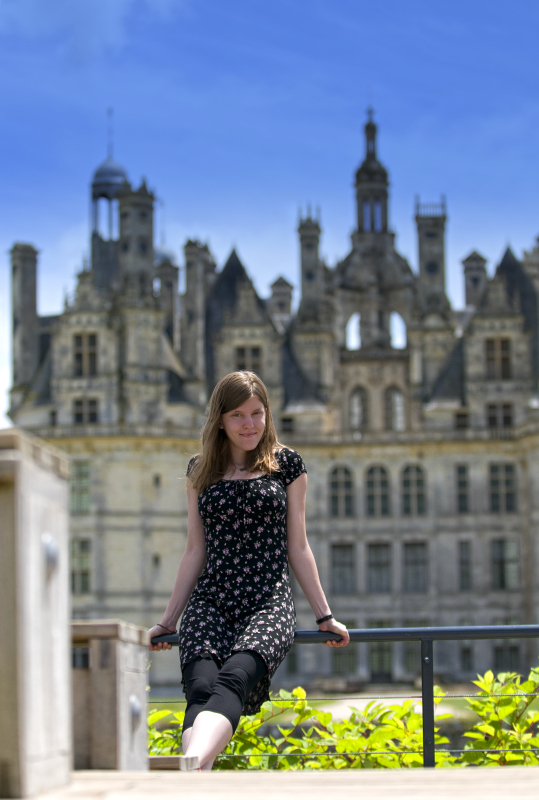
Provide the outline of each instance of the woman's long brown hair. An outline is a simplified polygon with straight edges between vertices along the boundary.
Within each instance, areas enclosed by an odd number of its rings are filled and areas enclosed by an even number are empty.
[[[231,458],[229,440],[224,430],[220,427],[222,415],[239,407],[252,397],[257,397],[264,405],[266,416],[265,430],[260,441],[255,449],[246,453],[245,467],[247,472],[260,472],[269,473],[279,469],[275,456],[275,450],[284,447],[279,443],[270,408],[267,389],[262,381],[255,373],[247,371],[239,371],[228,374],[219,381],[214,389],[209,402],[207,419],[202,431],[202,451],[196,458],[189,471],[188,476],[195,490],[200,493],[223,478],[230,466]]]

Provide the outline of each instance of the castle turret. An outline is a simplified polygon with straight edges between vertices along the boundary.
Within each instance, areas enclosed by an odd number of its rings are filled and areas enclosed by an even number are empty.
[[[358,232],[386,233],[388,229],[388,188],[389,184],[387,171],[377,159],[376,150],[376,137],[377,129],[373,119],[373,111],[369,108],[368,115],[368,120],[365,126],[366,150],[365,160],[356,172],[357,224]]]
[[[300,218],[298,230],[300,240],[301,280],[302,294],[301,298],[302,304],[308,304],[312,301],[318,302],[323,292],[323,266],[319,257],[319,245],[321,230],[318,220],[312,218],[309,213],[307,217]]]
[[[179,269],[173,262],[173,256],[166,251],[162,250],[155,250],[155,272],[160,284],[160,297],[161,307],[165,314],[165,331],[169,338],[175,351],[178,352],[180,343],[179,318],[179,298],[178,293]]]
[[[447,220],[445,198],[442,197],[441,203],[420,203],[419,198],[416,199],[415,219],[417,227],[418,243],[419,271],[420,279],[424,286],[427,295],[436,295],[445,296],[445,224]]]
[[[117,284],[119,276],[117,231],[118,197],[120,192],[128,183],[127,173],[110,155],[97,169],[93,176],[91,188],[92,218],[91,251],[91,262],[95,285],[102,290],[113,287]]]
[[[467,258],[462,261],[464,268],[466,306],[477,308],[485,292],[487,285],[486,259],[474,250]]]
[[[119,235],[119,261],[120,281],[137,282],[141,293],[151,293],[154,273],[153,240],[153,210],[154,196],[143,181],[138,190],[132,190],[128,183],[118,194],[119,202],[120,228]]]
[[[16,243],[11,250],[12,272],[12,290],[13,334],[12,350],[13,370],[12,406],[17,406],[19,393],[25,390],[31,382],[37,369],[39,360],[39,337],[36,294],[37,290],[37,250],[30,244]]]

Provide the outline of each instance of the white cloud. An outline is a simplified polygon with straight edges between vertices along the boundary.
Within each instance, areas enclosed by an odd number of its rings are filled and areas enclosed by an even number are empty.
[[[126,44],[128,21],[137,8],[165,20],[174,12],[185,7],[187,0],[0,0],[0,34],[14,34],[29,39],[45,39],[53,37],[60,37],[66,54],[77,61],[85,61],[104,50],[119,50]]]

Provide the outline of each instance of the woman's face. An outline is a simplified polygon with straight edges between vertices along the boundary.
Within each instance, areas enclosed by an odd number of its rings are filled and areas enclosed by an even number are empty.
[[[233,458],[235,451],[238,455],[255,449],[263,436],[266,422],[266,413],[265,408],[261,400],[254,395],[239,407],[221,415],[221,425],[230,441]]]

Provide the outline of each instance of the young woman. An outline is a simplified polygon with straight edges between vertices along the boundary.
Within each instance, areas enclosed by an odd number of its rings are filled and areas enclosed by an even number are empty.
[[[244,371],[228,374],[216,386],[210,400],[208,418],[202,433],[202,452],[190,460],[187,472],[188,536],[172,595],[160,623],[150,629],[150,638],[175,631],[178,620],[182,616],[179,633],[182,679],[187,701],[183,732],[182,769],[211,769],[214,759],[232,738],[242,713],[255,713],[269,696],[270,680],[293,643],[296,620],[288,570],[289,563],[312,608],[320,630],[342,635],[341,641],[327,641],[326,646],[343,647],[350,641],[346,627],[334,620],[323,591],[305,529],[306,469],[299,454],[278,442],[265,385],[255,373]],[[171,644],[150,644],[150,650],[171,649]]]

